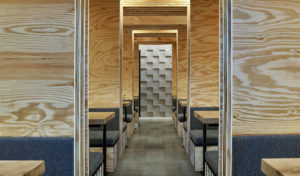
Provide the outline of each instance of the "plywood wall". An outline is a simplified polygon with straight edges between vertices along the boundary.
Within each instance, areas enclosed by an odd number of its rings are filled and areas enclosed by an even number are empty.
[[[204,1],[200,0],[191,0],[191,49],[190,64],[191,68],[190,81],[191,107],[219,107],[219,0],[208,0]]]
[[[63,0],[59,1],[55,0],[29,0],[27,1],[15,0],[13,1],[1,1],[0,4],[0,93],[0,136],[73,136],[74,110],[74,36],[74,0]]]
[[[177,61],[178,65],[177,78],[177,98],[180,99],[187,99],[187,69],[188,65],[187,56],[187,31],[186,26],[183,26],[178,28],[178,56]]]
[[[300,44],[300,2],[296,0],[233,0],[233,42],[233,81],[232,94],[233,98],[232,102],[233,114],[232,127],[233,135],[253,135],[286,134],[300,134],[300,52],[299,48]]]
[[[128,100],[132,100],[133,98],[133,58],[132,53],[133,55],[132,48],[132,30],[127,28],[124,28],[123,33],[123,57],[122,82],[122,94],[123,99]]]
[[[92,108],[116,107],[120,107],[120,66],[119,37],[119,23],[120,5],[118,0],[90,0],[89,29],[90,34],[89,49],[89,107]]]
[[[139,46],[138,44],[134,44],[134,94],[133,92],[134,96],[139,96]]]

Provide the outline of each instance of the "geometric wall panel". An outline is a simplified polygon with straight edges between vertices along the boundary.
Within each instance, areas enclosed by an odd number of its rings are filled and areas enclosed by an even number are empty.
[[[172,45],[140,45],[139,48],[141,51],[141,93],[141,117],[172,117]]]

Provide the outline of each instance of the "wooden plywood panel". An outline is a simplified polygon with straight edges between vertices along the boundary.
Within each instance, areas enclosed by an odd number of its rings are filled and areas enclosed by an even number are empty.
[[[191,107],[219,107],[219,0],[210,0],[204,1],[196,0],[192,0],[191,3],[191,56],[190,60],[191,64],[191,73],[190,77],[191,85]]]
[[[243,135],[295,134],[300,134],[300,81],[300,54],[299,50],[300,42],[300,2],[297,0],[288,0],[284,1],[278,0],[234,0],[233,3],[233,90],[233,98],[232,102],[233,114],[232,128],[234,136]]]
[[[187,99],[187,66],[188,68],[187,61],[187,29],[184,27],[182,27],[178,29],[178,57],[177,59],[178,63],[177,87],[177,98],[180,99]]]
[[[113,107],[120,107],[120,91],[116,91],[120,89],[120,64],[119,41],[119,12],[120,8],[119,1],[115,0],[90,0],[89,31],[90,33],[89,50],[89,106],[90,108]]]
[[[186,25],[187,23],[186,16],[124,16],[123,19],[123,25],[126,26],[146,25],[164,25],[162,26],[171,25]]]
[[[124,12],[123,10],[124,16],[186,16],[187,14],[187,7],[185,6],[179,6],[157,7],[150,6],[146,7],[124,7]]]
[[[0,136],[73,136],[74,107],[74,64],[74,1],[70,0],[60,0],[62,1],[51,0],[41,1],[35,0],[23,1],[16,0],[12,1],[4,1],[0,2],[0,73]]]
[[[176,37],[135,37],[135,43],[142,44],[169,44],[173,43],[171,44],[176,44],[177,40]]]
[[[124,29],[123,32],[123,66],[122,73],[123,71],[122,78],[122,90],[123,90],[122,94],[123,99],[130,100],[134,99],[133,98],[133,91],[132,93],[133,87],[132,88],[133,79],[133,75],[132,71],[133,67],[132,46],[132,30],[130,29]]]
[[[190,1],[188,0],[142,0],[144,1],[138,0],[121,0],[122,5],[127,6],[156,6],[169,5],[180,6],[185,5],[190,3]]]
[[[139,96],[139,45],[135,43],[134,46],[134,96]]]

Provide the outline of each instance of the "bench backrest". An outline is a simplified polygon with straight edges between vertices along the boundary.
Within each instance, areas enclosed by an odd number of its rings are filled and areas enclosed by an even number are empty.
[[[44,176],[72,176],[74,172],[74,141],[72,137],[0,137],[0,160],[45,160],[45,172]]]
[[[300,158],[300,135],[275,135],[273,136],[234,136],[232,139],[232,148],[233,160],[232,167],[233,176],[265,176],[261,170],[261,158]]]

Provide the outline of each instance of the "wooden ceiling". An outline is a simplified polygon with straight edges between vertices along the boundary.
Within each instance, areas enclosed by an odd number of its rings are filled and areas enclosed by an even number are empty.
[[[180,6],[176,7],[124,7],[123,11],[123,15],[126,16],[187,16],[187,7],[185,6]]]

